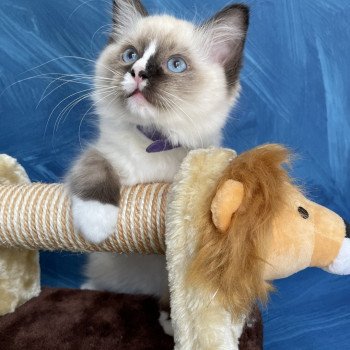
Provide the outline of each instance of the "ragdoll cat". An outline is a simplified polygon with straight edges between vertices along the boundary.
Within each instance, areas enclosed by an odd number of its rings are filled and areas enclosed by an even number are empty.
[[[74,225],[86,239],[97,243],[103,241],[113,232],[117,219],[121,185],[131,185],[144,182],[171,181],[183,159],[190,150],[220,144],[222,129],[228,117],[229,112],[239,94],[239,74],[248,23],[248,8],[243,5],[232,5],[225,8],[203,24],[197,25],[169,16],[149,16],[139,0],[114,0],[113,5],[113,28],[109,42],[96,63],[94,102],[99,120],[99,138],[86,149],[75,163],[67,178],[68,188],[71,194]],[[125,293],[152,294],[160,298],[165,305],[168,300],[167,274],[164,256],[121,255],[106,253],[90,254],[86,272],[88,280],[84,287]],[[161,323],[166,333],[171,333],[171,327],[166,314],[161,313]]]

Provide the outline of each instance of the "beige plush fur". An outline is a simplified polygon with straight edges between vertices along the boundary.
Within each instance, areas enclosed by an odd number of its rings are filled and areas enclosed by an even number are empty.
[[[198,242],[198,221],[210,215],[210,206],[212,195],[216,188],[218,180],[230,161],[235,155],[234,151],[219,149],[210,149],[206,150],[192,151],[183,163],[170,192],[166,220],[166,231],[167,257],[171,298],[172,317],[174,329],[175,350],[227,350],[233,350],[238,349],[238,341],[244,322],[244,317],[237,321],[233,321],[230,313],[222,305],[217,297],[216,293],[203,288],[197,288],[186,283],[186,275]]]
[[[14,311],[19,306],[28,300],[38,295],[40,291],[40,281],[39,258],[38,252],[34,251],[11,249],[2,247],[0,250],[0,316]],[[29,179],[23,168],[12,158],[6,155],[0,155],[0,185],[4,185],[16,183],[28,183]]]
[[[23,167],[19,165],[15,159],[5,154],[0,154],[0,184],[3,185],[13,184],[20,183],[29,183],[30,181]]]
[[[244,197],[244,188],[242,183],[235,180],[229,179],[218,189],[212,202],[211,207],[212,217],[214,225],[223,233],[226,233],[231,223],[231,219],[234,212],[238,209],[241,204]],[[227,193],[232,193],[235,195],[227,195]]]
[[[199,242],[196,248],[196,253],[189,270],[189,283],[208,288],[214,293],[217,289],[217,294],[223,305],[238,317],[249,312],[256,299],[266,301],[270,287],[263,277],[266,253],[272,238],[271,224],[274,218],[278,214],[283,202],[285,193],[284,188],[289,178],[281,165],[287,158],[288,152],[281,147],[271,145],[251,150],[240,155],[231,162],[218,179],[218,190],[211,191],[208,189],[211,206],[207,202],[203,212],[208,214],[197,217],[196,222],[199,234]],[[219,232],[212,223],[223,221],[217,219],[219,215],[228,222],[226,233]],[[233,216],[227,220],[226,213],[227,206],[231,207]],[[230,197],[239,199],[238,206],[236,201],[229,202]],[[229,192],[230,196],[224,196],[222,190]],[[239,182],[243,186],[236,186]],[[223,226],[219,225],[220,232]],[[218,198],[223,204],[218,203]]]

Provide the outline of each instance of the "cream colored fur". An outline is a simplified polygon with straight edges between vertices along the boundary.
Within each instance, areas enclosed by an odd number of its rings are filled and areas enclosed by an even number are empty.
[[[37,251],[20,250],[0,247],[0,316],[14,311],[17,307],[36,296],[40,293],[40,280],[39,255]],[[30,182],[28,177],[23,168],[12,158],[6,155],[0,154],[0,184],[4,185],[18,183],[26,183]]]
[[[213,191],[221,174],[235,154],[232,150],[218,149],[211,148],[207,150],[192,151],[183,163],[170,192],[169,197],[166,221],[166,232],[167,258],[171,296],[171,313],[174,330],[175,350],[233,350],[238,349],[238,342],[244,323],[244,319],[239,322],[233,322],[231,314],[220,305],[215,294],[209,294],[205,291],[186,286],[185,277],[197,243],[196,218],[200,215],[208,215],[201,212],[204,202],[208,207],[208,195]]]

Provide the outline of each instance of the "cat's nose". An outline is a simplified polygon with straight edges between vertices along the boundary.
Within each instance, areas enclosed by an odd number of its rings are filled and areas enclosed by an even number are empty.
[[[130,72],[131,75],[134,79],[136,76],[144,80],[149,78],[149,77],[146,71],[144,70],[139,70],[132,68]]]
[[[142,70],[138,73],[138,74],[140,78],[144,79],[148,79],[149,77],[146,71]]]

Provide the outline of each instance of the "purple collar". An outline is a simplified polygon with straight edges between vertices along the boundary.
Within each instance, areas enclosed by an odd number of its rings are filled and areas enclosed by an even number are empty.
[[[180,145],[175,145],[175,146],[163,135],[157,130],[156,129],[146,128],[140,125],[137,125],[137,129],[145,136],[153,142],[146,148],[146,152],[149,153],[153,153],[165,151],[180,147]]]

